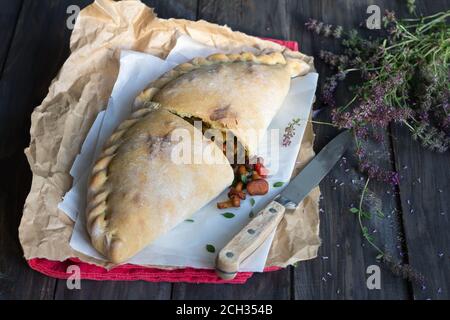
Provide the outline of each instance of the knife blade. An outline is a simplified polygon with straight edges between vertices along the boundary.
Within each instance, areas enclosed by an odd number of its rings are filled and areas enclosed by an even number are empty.
[[[218,254],[216,260],[216,274],[221,278],[227,280],[232,279],[236,276],[240,264],[246,259],[262,244],[278,225],[285,213],[286,208],[296,207],[320,182],[334,166],[346,151],[352,136],[348,129],[338,135],[321,150],[303,169],[286,187],[281,193],[262,210],[238,233],[231,240]]]

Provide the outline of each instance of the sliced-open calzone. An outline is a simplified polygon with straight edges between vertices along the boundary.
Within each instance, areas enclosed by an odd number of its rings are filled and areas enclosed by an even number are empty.
[[[257,144],[247,136],[247,129],[266,130],[282,103],[289,89],[291,77],[308,73],[311,66],[299,57],[288,57],[281,53],[255,55],[249,52],[238,54],[218,54],[203,58],[197,58],[175,68],[150,85],[135,101],[138,110],[116,130],[107,143],[103,152],[94,166],[89,186],[87,210],[87,227],[94,247],[114,263],[124,262],[160,236],[190,216],[233,183],[234,172],[223,152],[223,147],[207,139],[202,142],[201,148],[220,154],[218,162],[206,164],[174,163],[172,156],[174,145],[170,134],[177,129],[186,129],[192,136],[204,134],[192,125],[191,120],[199,119],[208,127],[232,132],[246,149],[249,155],[253,155]]]
[[[193,137],[196,129],[189,123],[165,110],[152,110],[152,108],[144,108],[134,112],[129,119],[122,123],[108,141],[103,152],[94,166],[88,191],[87,228],[95,248],[115,264],[126,261],[154,240],[190,216],[224,190],[233,180],[233,171],[222,152],[213,142],[205,140],[201,142],[201,147],[208,150],[216,148],[215,155],[220,155],[224,158],[211,164],[191,164],[174,161],[172,151],[179,142],[172,142],[172,132],[177,129],[183,129]]]

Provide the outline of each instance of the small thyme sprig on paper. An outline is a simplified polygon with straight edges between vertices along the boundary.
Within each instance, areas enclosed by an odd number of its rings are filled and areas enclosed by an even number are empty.
[[[286,147],[290,145],[293,141],[291,139],[295,136],[296,132],[296,126],[299,126],[302,121],[302,120],[298,118],[294,118],[286,127],[283,136],[282,146]],[[324,122],[311,120],[303,120],[303,121],[317,124],[326,125],[334,127],[336,127],[337,126],[333,124],[328,122]]]
[[[286,147],[290,145],[292,143],[291,139],[295,136],[295,130],[296,126],[299,126],[301,121],[299,118],[295,118],[291,120],[288,125],[285,129],[285,131],[283,135],[282,145]]]

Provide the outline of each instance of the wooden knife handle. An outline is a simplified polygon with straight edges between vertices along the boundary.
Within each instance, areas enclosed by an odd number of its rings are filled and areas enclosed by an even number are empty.
[[[216,274],[221,278],[225,280],[233,279],[237,274],[240,264],[256,250],[267,238],[278,225],[284,215],[285,207],[275,201],[273,201],[262,210],[237,234],[233,238],[219,253],[216,259]]]

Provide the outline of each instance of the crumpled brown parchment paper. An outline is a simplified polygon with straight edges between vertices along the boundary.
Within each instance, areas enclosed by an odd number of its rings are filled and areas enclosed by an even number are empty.
[[[74,223],[56,207],[73,182],[69,171],[98,112],[105,108],[119,70],[119,57],[121,49],[127,49],[145,52],[164,58],[171,50],[180,34],[186,34],[199,42],[226,50],[244,50],[251,47],[262,50],[281,51],[287,50],[277,44],[237,32],[225,27],[202,21],[195,22],[181,19],[158,19],[153,10],[137,0],[115,2],[110,0],[98,0],[80,12],[70,42],[71,54],[50,86],[48,94],[40,106],[35,109],[31,117],[31,142],[25,152],[33,174],[31,190],[26,200],[22,219],[19,229],[19,237],[26,259],[39,258],[61,261],[71,257],[77,257],[86,262],[107,266],[104,262],[83,255],[71,249],[69,243]],[[267,265],[284,267],[297,261],[315,258],[320,245],[318,205],[320,191],[316,187],[297,209],[287,213],[279,226],[268,257]],[[295,173],[314,156],[313,147],[314,134],[310,123],[306,129]],[[289,52],[301,57],[314,69],[312,58],[299,53]]]

